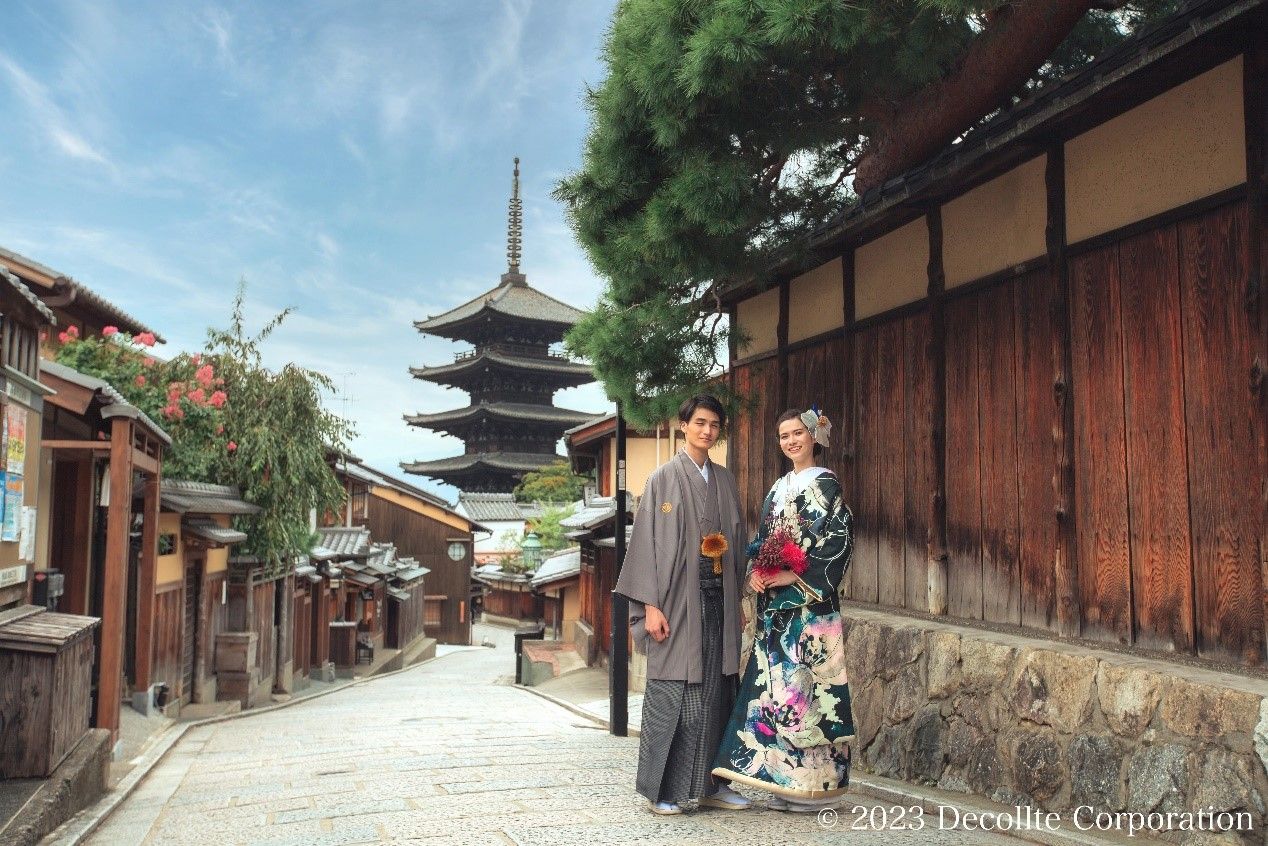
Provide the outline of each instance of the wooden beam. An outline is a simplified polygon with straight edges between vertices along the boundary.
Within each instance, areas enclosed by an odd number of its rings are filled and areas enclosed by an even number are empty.
[[[118,739],[123,676],[124,635],[127,603],[129,525],[131,517],[132,445],[131,420],[116,417],[112,422],[109,484],[110,500],[107,517],[106,543],[102,595],[102,617],[97,706],[97,727],[109,730],[113,741]]]
[[[1048,150],[1045,175],[1047,202],[1046,242],[1049,272],[1056,275],[1057,287],[1056,307],[1051,315],[1052,331],[1053,394],[1055,405],[1053,437],[1053,483],[1056,494],[1056,548],[1054,552],[1054,577],[1056,630],[1061,636],[1076,637],[1082,633],[1075,496],[1074,425],[1071,382],[1073,369],[1071,296],[1067,254],[1064,146],[1059,142]]]
[[[157,565],[159,502],[159,477],[151,476],[145,481],[142,532],[137,590],[137,603],[136,640],[134,646],[135,688],[145,690],[150,686],[153,661],[153,626],[155,602]],[[133,459],[139,457],[134,450]]]
[[[1268,43],[1262,38],[1252,38],[1243,60],[1243,88],[1247,161],[1247,194],[1249,218],[1249,277],[1246,295],[1246,303],[1255,351],[1250,377],[1257,403],[1257,413],[1253,417],[1254,449],[1260,463],[1259,546],[1261,553],[1261,589],[1264,600],[1265,626],[1268,630],[1268,553],[1268,519],[1268,242],[1268,105]]]
[[[933,473],[928,505],[927,552],[927,597],[929,614],[940,615],[947,614],[948,581],[948,553],[946,519],[946,409],[947,405],[946,368],[945,277],[943,258],[943,233],[940,207],[933,207],[926,216],[929,241],[928,288],[930,315],[930,360],[933,371],[931,375]]]
[[[41,440],[41,448],[52,450],[79,450],[108,451],[112,449],[111,441],[91,440],[54,440]]]
[[[782,413],[789,406],[789,382],[788,347],[790,304],[790,281],[786,279],[780,283],[779,294],[779,317],[777,327],[777,344],[776,393],[777,401],[775,415]],[[767,468],[780,468],[780,474],[784,465],[784,458],[775,438],[763,438],[769,458],[764,464]],[[771,420],[759,420],[754,422],[760,431],[772,424]]]
[[[159,476],[161,465],[159,460],[139,450],[133,449],[132,462],[135,469],[140,470],[152,476]]]

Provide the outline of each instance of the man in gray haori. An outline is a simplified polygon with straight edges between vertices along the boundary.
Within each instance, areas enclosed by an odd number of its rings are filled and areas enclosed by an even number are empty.
[[[687,400],[678,411],[686,448],[649,477],[635,518],[632,536],[615,590],[630,599],[630,624],[636,647],[647,655],[647,683],[643,704],[636,790],[648,799],[651,812],[664,815],[682,814],[682,803],[695,799],[705,806],[728,809],[748,809],[750,802],[711,776],[712,763],[731,709],[736,689],[742,625],[740,603],[744,566],[745,533],[733,474],[709,460],[709,450],[721,435],[727,414],[715,397],[703,395]]]

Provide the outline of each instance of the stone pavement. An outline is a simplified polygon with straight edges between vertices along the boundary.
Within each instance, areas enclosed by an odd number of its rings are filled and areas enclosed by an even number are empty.
[[[835,827],[824,827],[813,817],[760,810],[749,812],[702,811],[668,819],[652,816],[632,790],[638,740],[612,737],[589,721],[507,682],[513,671],[509,642],[497,647],[451,651],[423,665],[283,709],[192,728],[88,840],[93,846],[229,844],[475,844],[706,844],[765,843],[1006,844],[1020,841],[980,832],[939,831],[936,817],[926,816],[922,831],[895,831],[865,822],[854,831],[852,806],[885,808],[865,797],[847,797]]]

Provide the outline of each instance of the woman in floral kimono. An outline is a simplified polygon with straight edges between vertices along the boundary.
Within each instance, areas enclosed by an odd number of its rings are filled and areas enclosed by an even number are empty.
[[[768,806],[775,810],[812,811],[836,803],[849,787],[850,746],[854,733],[845,661],[845,647],[838,589],[852,556],[852,514],[843,501],[840,483],[830,471],[815,465],[815,457],[828,442],[830,422],[814,410],[786,412],[777,420],[781,451],[792,461],[793,470],[776,482],[764,501],[762,525],[749,549],[749,584],[758,594],[753,650],[712,770],[715,776],[775,793]],[[770,569],[772,554],[783,562],[774,546],[794,542],[802,552],[790,554],[797,569]]]

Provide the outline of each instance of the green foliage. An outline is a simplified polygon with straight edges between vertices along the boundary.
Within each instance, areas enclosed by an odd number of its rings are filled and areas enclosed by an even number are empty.
[[[514,490],[515,498],[520,502],[570,503],[582,498],[586,479],[572,473],[568,460],[560,459],[537,470],[526,473]]]
[[[230,326],[225,330],[208,329],[208,348],[229,388],[232,401],[227,406],[225,432],[235,445],[228,460],[221,464],[218,482],[239,486],[247,500],[263,508],[261,514],[241,520],[249,538],[243,551],[254,554],[276,571],[288,567],[293,555],[310,547],[309,513],[335,511],[343,504],[344,492],[327,461],[328,450],[344,451],[352,432],[349,422],[321,407],[321,392],[335,390],[327,375],[290,363],[274,373],[262,365],[261,346],[289,315],[289,309],[278,314],[255,335],[248,335],[244,322],[244,287],[240,285],[234,301]]]
[[[343,450],[352,432],[348,422],[322,408],[320,393],[334,389],[329,377],[290,363],[275,373],[263,367],[260,346],[288,316],[289,309],[275,316],[258,334],[248,335],[243,316],[245,289],[239,285],[228,329],[208,329],[208,352],[193,355],[181,354],[167,363],[151,358],[124,332],[105,338],[66,337],[58,353],[58,362],[105,380],[173,437],[164,458],[164,477],[233,485],[263,511],[257,516],[238,518],[237,523],[249,538],[238,551],[258,556],[273,574],[289,567],[295,553],[311,548],[309,511],[335,511],[342,505],[344,492],[327,462],[328,449]]]
[[[951,72],[1000,1],[991,0],[625,0],[619,5],[602,52],[609,75],[586,99],[592,120],[581,169],[561,182],[555,195],[567,205],[571,225],[595,268],[609,282],[597,308],[568,334],[568,350],[590,360],[609,394],[636,424],[650,426],[670,416],[678,403],[710,377],[728,333],[711,292],[714,283],[751,276],[763,278],[777,256],[794,256],[811,232],[853,204],[850,178],[872,131],[903,98]],[[1115,12],[1092,12],[1020,93],[1077,68],[1153,15],[1174,9],[1177,0],[1139,0]]]
[[[556,551],[566,548],[571,545],[571,541],[565,535],[563,527],[560,525],[561,521],[575,513],[574,505],[560,507],[544,506],[541,517],[532,521],[530,530],[536,532],[541,541],[543,551]]]

